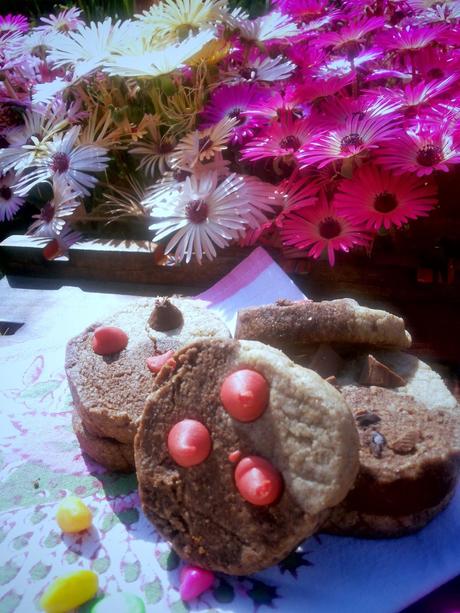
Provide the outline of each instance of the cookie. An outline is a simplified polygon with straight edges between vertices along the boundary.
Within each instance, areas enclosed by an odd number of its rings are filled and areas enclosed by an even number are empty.
[[[158,377],[159,386],[148,399],[135,440],[135,460],[142,506],[147,517],[184,560],[208,569],[233,574],[253,573],[280,561],[301,541],[315,531],[329,509],[345,497],[356,476],[358,464],[358,437],[352,416],[340,393],[314,373],[295,364],[277,349],[253,341],[211,340],[193,343],[179,351],[172,362],[164,366]],[[190,421],[194,423],[193,433],[181,431]]]
[[[357,425],[360,438],[360,470],[354,486],[342,503],[333,510],[322,530],[338,534],[379,538],[400,536],[420,529],[446,506],[452,496],[457,479],[460,454],[458,421],[448,412],[429,410],[411,396],[399,394],[394,391],[375,386],[367,387],[350,385],[341,387],[341,392],[352,411]]]
[[[403,319],[385,311],[362,307],[353,299],[339,299],[330,301],[315,302],[307,300],[293,302],[286,300],[264,306],[241,309],[238,313],[235,337],[241,339],[258,340],[281,349],[295,360],[302,357],[312,359],[313,355],[307,350],[320,344],[347,345],[358,346],[369,345],[377,347],[406,348],[411,345],[411,338],[405,327]]]
[[[94,460],[111,471],[126,472],[133,472],[135,469],[133,444],[121,443],[115,439],[93,436],[85,427],[77,410],[74,409],[72,416],[72,425],[82,450]]]
[[[342,365],[340,371],[336,373],[338,384],[343,385],[349,385],[366,384],[365,372],[369,370],[369,363],[377,362],[393,374],[386,379],[381,370],[369,380],[367,379],[368,384],[388,387],[398,394],[411,396],[419,403],[424,404],[428,410],[439,410],[448,411],[458,416],[460,408],[455,398],[448,389],[440,375],[436,372],[426,363],[414,356],[401,351],[395,351],[372,349],[372,353],[357,354]]]
[[[142,412],[146,398],[152,390],[155,374],[148,367],[147,360],[153,356],[177,349],[192,339],[218,336],[229,337],[230,333],[224,323],[218,317],[201,306],[200,302],[183,298],[145,300],[128,306],[104,321],[93,324],[69,342],[66,351],[65,368],[69,385],[75,405],[88,432],[99,437],[111,438],[122,443],[133,444],[138,419]],[[95,331],[101,327],[115,327],[122,330],[127,336],[127,345],[123,349],[103,355],[96,353],[93,347]]]

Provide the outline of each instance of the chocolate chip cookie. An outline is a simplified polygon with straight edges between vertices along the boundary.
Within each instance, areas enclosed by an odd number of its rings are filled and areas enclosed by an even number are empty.
[[[204,568],[232,574],[246,574],[256,572],[281,560],[301,541],[315,531],[329,509],[342,501],[353,483],[358,470],[358,436],[352,416],[341,394],[316,374],[295,364],[277,349],[253,341],[210,340],[193,343],[177,352],[174,357],[160,372],[157,379],[159,386],[148,399],[135,440],[135,459],[142,505],[146,516],[183,559]]]
[[[460,453],[458,420],[449,411],[427,410],[426,406],[410,396],[376,386],[369,387],[350,385],[339,389],[353,413],[360,436],[360,470],[354,486],[342,503],[333,510],[323,529],[332,533],[366,537],[395,537],[415,531],[421,528],[446,506],[452,496],[457,479]]]

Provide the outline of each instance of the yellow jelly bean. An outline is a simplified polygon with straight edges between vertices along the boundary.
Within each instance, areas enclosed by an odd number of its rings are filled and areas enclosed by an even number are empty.
[[[83,501],[79,498],[75,496],[69,496],[63,500],[59,506],[56,515],[56,519],[59,526],[63,532],[79,532],[88,529],[92,523],[92,513]]]
[[[47,613],[64,613],[77,607],[94,597],[98,589],[98,576],[93,571],[87,570],[78,570],[58,578],[47,588],[40,601],[40,607]]]

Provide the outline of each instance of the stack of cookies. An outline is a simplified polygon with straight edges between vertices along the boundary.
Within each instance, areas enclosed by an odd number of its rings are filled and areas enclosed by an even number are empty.
[[[153,389],[156,374],[163,364],[177,349],[194,340],[202,338],[230,338],[230,332],[222,320],[200,305],[199,301],[183,298],[156,298],[130,305],[105,320],[91,325],[68,343],[65,362],[65,369],[74,403],[73,426],[81,447],[89,456],[110,470],[129,472],[135,470],[133,443],[138,421],[142,413],[146,399]]]
[[[220,320],[188,299],[160,299],[121,311],[105,322],[93,325],[69,343],[65,367],[75,402],[74,427],[83,450],[108,468],[137,471],[142,507],[147,517],[184,560],[202,567],[232,574],[250,574],[280,561],[299,543],[319,529],[339,534],[378,537],[398,536],[420,528],[448,503],[456,482],[460,449],[457,404],[438,375],[422,362],[404,352],[412,342],[402,319],[383,311],[365,308],[351,300],[283,302],[239,311],[235,340]]]

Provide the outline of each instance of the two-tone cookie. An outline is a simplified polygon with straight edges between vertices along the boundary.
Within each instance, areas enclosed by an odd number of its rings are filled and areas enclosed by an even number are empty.
[[[106,446],[107,439],[132,447],[139,417],[142,412],[146,398],[153,388],[156,374],[175,350],[194,339],[201,338],[229,337],[230,333],[222,320],[202,306],[201,302],[183,298],[158,298],[129,305],[103,321],[92,324],[80,334],[69,341],[66,352],[65,369],[74,404],[87,434],[93,437],[91,446],[94,450],[94,437],[101,437],[100,444]],[[80,428],[76,428],[79,440],[86,440]],[[91,456],[90,446],[87,441],[82,446]]]
[[[352,416],[342,396],[315,373],[295,364],[280,351],[257,342],[228,340],[198,341],[180,350],[159,374],[160,384],[148,399],[135,440],[135,459],[142,507],[147,517],[184,560],[204,568],[234,574],[246,574],[258,571],[281,560],[301,541],[313,533],[331,508],[344,498],[354,481],[358,467],[358,437]]]

